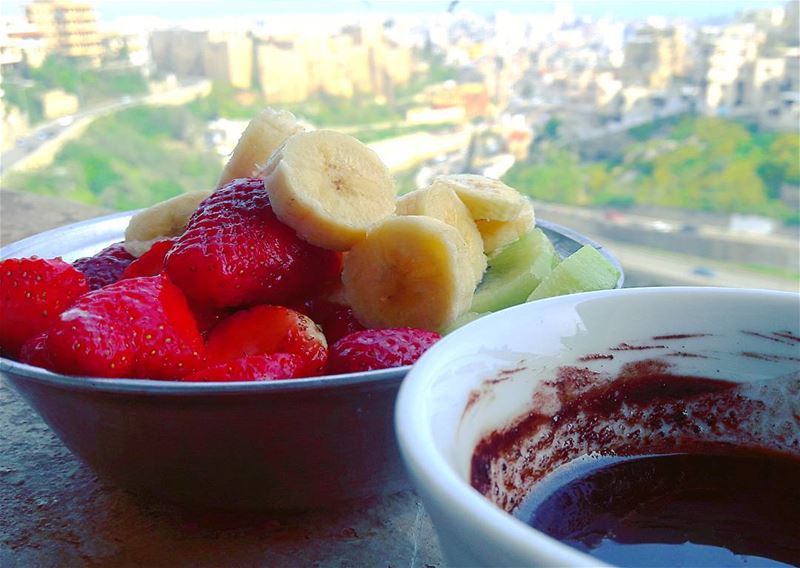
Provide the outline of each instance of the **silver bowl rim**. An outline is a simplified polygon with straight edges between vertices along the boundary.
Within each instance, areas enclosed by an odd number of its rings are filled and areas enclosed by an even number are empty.
[[[189,382],[123,378],[104,378],[64,375],[6,358],[0,356],[0,373],[5,373],[51,386],[72,390],[118,393],[158,395],[179,395],[234,394],[265,391],[274,393],[313,390],[329,387],[341,387],[374,383],[398,384],[412,367],[407,366],[363,372],[273,381]],[[119,218],[129,217],[139,211],[129,211],[110,214],[63,226],[39,233],[0,248],[0,260],[17,256],[35,242],[63,236],[70,233],[79,233],[84,229],[105,221],[113,221]],[[578,232],[558,224],[543,220],[536,219],[537,226],[560,234],[582,245],[591,245],[616,267],[620,276],[615,288],[620,289],[624,282],[624,272],[618,259],[604,246]]]

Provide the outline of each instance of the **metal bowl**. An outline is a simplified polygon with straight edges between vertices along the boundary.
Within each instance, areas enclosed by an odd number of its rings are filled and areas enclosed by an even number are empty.
[[[275,509],[306,509],[403,490],[408,484],[393,432],[393,409],[399,386],[409,367],[326,377],[271,382],[187,383],[126,379],[102,379],[65,376],[0,357],[0,374],[41,416],[72,452],[111,482],[141,495],[204,507]],[[0,258],[33,256],[48,257],[60,256],[69,261],[91,254],[121,239],[132,212],[103,217],[42,233],[0,249]],[[562,256],[570,254],[585,244],[592,244],[621,270],[618,262],[608,251],[581,235],[552,223],[537,221]]]

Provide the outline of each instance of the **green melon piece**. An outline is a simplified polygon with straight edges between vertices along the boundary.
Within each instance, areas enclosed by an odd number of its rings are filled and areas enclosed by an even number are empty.
[[[547,236],[539,229],[534,229],[489,257],[487,269],[481,282],[475,291],[470,311],[480,313],[497,311],[504,308],[523,303],[544,278],[549,275],[559,258]]]
[[[613,289],[616,285],[620,275],[618,271],[603,255],[590,245],[586,245],[562,261],[536,288],[528,298],[529,301],[550,297],[575,293],[609,289]]]
[[[480,313],[469,311],[464,313],[457,318],[449,325],[442,331],[442,335],[446,335],[465,325],[482,317],[489,314],[485,313]]]

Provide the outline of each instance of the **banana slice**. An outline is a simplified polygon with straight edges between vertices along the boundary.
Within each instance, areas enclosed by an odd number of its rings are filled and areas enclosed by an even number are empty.
[[[243,178],[259,177],[259,169],[267,162],[274,151],[291,135],[304,130],[292,113],[286,111],[267,108],[250,121],[240,138],[220,177],[217,187],[221,187],[234,179]]]
[[[154,205],[147,209],[138,213],[131,218],[125,232],[125,241],[123,246],[129,253],[137,258],[149,250],[153,243],[165,237],[172,237],[180,235],[186,226],[190,217],[204,199],[210,195],[211,191],[195,191],[182,194]]]
[[[520,204],[524,201],[524,197],[517,191],[498,180],[471,174],[440,175],[434,179],[433,185],[444,185],[452,188],[469,210],[474,220],[510,221],[515,218],[519,212]]]
[[[517,216],[509,221],[483,220],[477,220],[476,225],[483,239],[484,252],[488,254],[509,244],[515,241],[533,229],[535,225],[535,216],[533,204],[525,198],[519,207]]]
[[[285,223],[291,227],[307,242],[326,249],[346,251],[365,238],[368,228],[394,212],[396,193],[392,177],[376,153],[353,137],[334,131],[318,130],[293,135],[273,154],[263,172],[264,180],[274,212]]]
[[[469,211],[451,188],[445,185],[433,185],[426,188],[414,191],[403,196],[398,199],[396,213],[400,215],[423,215],[438,219],[456,228],[464,240],[476,278],[479,282],[487,266],[487,259],[483,252],[483,240]]]
[[[354,246],[345,259],[342,278],[347,299],[359,321],[367,327],[383,328],[392,327],[413,327],[431,330],[442,330],[469,308],[476,283],[468,252],[457,230],[443,221],[425,216],[391,216],[375,226],[361,242]]]

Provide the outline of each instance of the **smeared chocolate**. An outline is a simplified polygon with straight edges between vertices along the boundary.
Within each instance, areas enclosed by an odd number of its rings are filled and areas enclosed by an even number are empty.
[[[534,410],[507,427],[493,432],[481,440],[474,451],[471,467],[471,484],[507,511],[513,510],[537,481],[558,467],[580,456],[598,452],[608,455],[628,455],[701,451],[711,445],[748,446],[783,452],[800,452],[800,423],[795,419],[791,404],[800,397],[800,376],[750,383],[737,383],[716,378],[678,375],[672,372],[672,364],[662,359],[650,359],[624,365],[617,375],[602,374],[584,367],[572,366],[560,368],[553,380],[542,382],[533,395],[533,409],[556,408],[554,412],[544,413]]]

